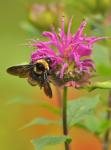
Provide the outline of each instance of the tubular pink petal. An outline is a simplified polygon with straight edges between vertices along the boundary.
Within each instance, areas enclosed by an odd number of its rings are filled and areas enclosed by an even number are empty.
[[[92,49],[86,45],[81,44],[81,45],[78,46],[77,49],[78,54],[82,57],[83,56],[87,56],[91,55],[92,51]]]
[[[62,17],[62,21],[61,30],[61,37],[65,38],[63,37],[65,37],[64,26],[64,17]]]
[[[98,41],[109,39],[108,37],[96,37],[89,42],[92,44]]]
[[[64,63],[60,72],[60,78],[62,79],[64,75],[65,70],[68,68],[68,64],[66,62],[65,65]]]
[[[32,46],[40,48],[49,46],[53,44],[53,42],[51,41],[47,41],[49,42],[42,42],[34,43]]]
[[[64,17],[62,17],[62,22],[61,29],[60,36],[62,43],[62,45],[64,45],[66,41],[66,37],[64,29],[65,28],[64,21]]]
[[[78,30],[74,36],[74,38],[75,40],[82,36],[84,28],[85,28],[87,24],[87,20],[84,20],[81,24]]]
[[[56,33],[54,27],[52,25],[52,31],[54,35],[56,40],[55,39],[54,44],[58,49],[61,55],[62,53],[63,55],[63,50],[61,45],[60,42],[60,41],[57,34]]]
[[[68,26],[67,39],[67,43],[68,45],[71,39],[71,28],[72,22],[72,18],[71,18],[68,25]]]
[[[45,32],[47,31],[43,32],[43,34],[42,35],[52,40],[55,40],[55,37],[53,33],[51,32]]]
[[[74,61],[77,67],[78,66],[80,65],[80,56],[76,53],[78,52],[73,52],[73,55],[72,53]]]

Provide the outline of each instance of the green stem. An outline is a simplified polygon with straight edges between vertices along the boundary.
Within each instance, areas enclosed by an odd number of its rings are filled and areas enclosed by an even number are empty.
[[[110,132],[111,128],[108,128],[105,134],[104,139],[104,143],[103,147],[104,145],[104,150],[108,150],[109,149],[110,141]],[[108,107],[110,110],[111,106],[111,91],[110,89],[109,96],[108,103]],[[107,118],[106,119],[110,121],[111,119],[111,111],[108,111],[107,114]]]
[[[63,103],[62,108],[63,106],[62,110],[62,114],[63,126],[63,134],[67,136],[68,135],[68,131],[67,120],[67,87],[64,87],[63,98],[63,102],[62,100]],[[70,150],[69,143],[65,142],[65,150]]]

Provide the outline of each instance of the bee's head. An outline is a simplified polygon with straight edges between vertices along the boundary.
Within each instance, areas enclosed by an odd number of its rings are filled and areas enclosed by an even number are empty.
[[[48,62],[44,59],[39,59],[41,60],[37,60],[34,68],[34,71],[41,74],[45,72],[46,70],[48,73],[49,69],[49,65]]]

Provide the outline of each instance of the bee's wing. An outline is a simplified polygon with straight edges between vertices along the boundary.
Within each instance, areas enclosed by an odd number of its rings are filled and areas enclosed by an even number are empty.
[[[44,91],[47,96],[49,96],[49,98],[52,98],[52,90],[50,86],[49,82],[44,83],[44,84],[43,88],[44,86]]]
[[[27,65],[23,65],[13,66],[7,69],[7,72],[10,74],[21,77],[21,78],[25,78],[28,77],[28,76],[30,69],[34,66],[30,64]]]

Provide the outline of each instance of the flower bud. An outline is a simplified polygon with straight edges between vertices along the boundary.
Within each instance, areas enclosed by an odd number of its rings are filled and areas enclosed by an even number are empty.
[[[30,7],[29,12],[29,21],[38,28],[43,30],[43,29],[47,30],[45,29],[50,29],[51,25],[53,24],[57,27],[59,23],[58,20],[59,16],[61,16],[63,14],[64,10],[64,8],[62,4],[58,3],[59,4],[53,3],[51,4],[34,4]]]

